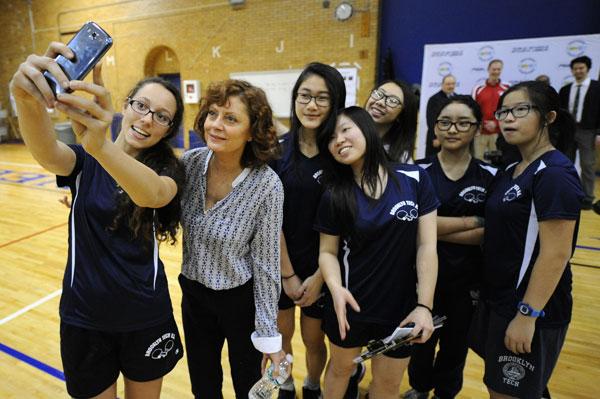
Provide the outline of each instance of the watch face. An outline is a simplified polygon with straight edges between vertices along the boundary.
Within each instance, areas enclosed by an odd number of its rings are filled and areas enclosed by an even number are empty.
[[[519,310],[523,315],[528,315],[530,314],[530,310],[529,307],[523,304],[524,305],[520,305]]]
[[[348,3],[344,2],[341,2],[337,7],[335,11],[335,16],[337,20],[343,21],[349,19],[352,15],[353,11],[353,7]]]

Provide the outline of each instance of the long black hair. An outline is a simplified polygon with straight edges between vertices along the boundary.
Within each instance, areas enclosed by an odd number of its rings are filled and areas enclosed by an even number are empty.
[[[154,170],[157,174],[172,177],[176,183],[178,190],[174,198],[164,207],[156,209],[140,207],[133,202],[128,194],[122,190],[118,190],[116,214],[111,227],[114,231],[126,226],[133,234],[133,238],[141,238],[149,249],[154,236],[160,242],[169,240],[171,244],[175,243],[181,214],[180,199],[180,193],[185,182],[185,174],[183,166],[174,153],[169,141],[178,132],[183,116],[183,104],[179,90],[171,83],[161,77],[151,77],[139,81],[126,98],[131,98],[144,86],[152,83],[161,85],[174,96],[176,103],[176,110],[167,134],[157,143],[151,147],[141,150],[135,159]]]
[[[412,91],[407,83],[397,80],[387,80],[378,85],[376,89],[387,83],[392,83],[398,86],[402,90],[404,99],[401,111],[388,130],[383,137],[383,143],[389,145],[388,156],[394,161],[406,163],[407,159],[402,159],[406,153],[409,155],[409,159],[413,157],[415,147],[418,109],[418,101],[417,97]]]
[[[352,234],[357,211],[357,205],[354,190],[355,181],[351,166],[337,163],[328,148],[332,135],[326,138],[321,136],[318,141],[319,151],[323,154],[324,164],[323,182],[330,191],[331,197],[331,211],[335,219],[340,222],[342,234],[347,235]],[[363,172],[360,185],[363,190],[367,187],[372,193],[377,192],[377,187],[384,187],[379,174],[379,167],[383,166],[386,170],[388,175],[388,185],[391,180],[395,181],[393,171],[379,136],[374,122],[368,112],[359,106],[352,106],[340,111],[338,117],[343,115],[351,119],[361,131],[365,139],[366,146],[363,161]]]
[[[539,81],[524,81],[510,87],[500,98],[498,105],[498,109],[502,108],[505,97],[512,92],[521,91],[526,92],[532,105],[534,105],[533,111],[537,112],[540,116],[539,127],[540,134],[545,126],[548,126],[549,139],[552,145],[568,157],[574,160],[575,149],[574,142],[575,144],[574,135],[576,125],[572,115],[566,110],[560,107],[559,96],[556,90],[551,86]],[[557,116],[553,122],[546,121],[546,116],[550,111],[555,111]]]
[[[299,88],[304,81],[313,75],[321,77],[324,80],[329,93],[330,101],[330,109],[328,115],[318,128],[317,133],[317,137],[322,136],[330,137],[335,128],[337,114],[338,110],[343,109],[345,105],[346,90],[343,77],[337,69],[331,66],[318,62],[312,62],[307,65],[298,78],[292,90],[292,97],[290,117],[290,135],[292,140],[293,150],[293,159],[295,160],[299,152],[299,135],[302,124],[296,113],[295,106]]]

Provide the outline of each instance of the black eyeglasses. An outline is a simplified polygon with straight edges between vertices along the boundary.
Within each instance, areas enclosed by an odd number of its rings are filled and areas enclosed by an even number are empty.
[[[472,126],[478,125],[478,122],[464,121],[452,122],[451,120],[445,119],[436,120],[436,124],[437,128],[441,131],[449,131],[453,125],[458,132],[466,132],[470,130]]]
[[[330,97],[321,95],[317,96],[311,96],[310,94],[306,93],[297,93],[296,101],[301,104],[307,105],[308,104],[314,99],[315,100],[315,104],[320,107],[326,107],[330,106],[331,102],[331,101]]]
[[[147,104],[141,101],[133,99],[129,99],[128,103],[131,106],[132,110],[141,115],[147,115],[148,113],[152,114],[152,119],[157,123],[162,126],[168,127],[172,125],[173,121],[167,114],[162,111],[152,111]]]
[[[375,89],[371,92],[370,97],[377,101],[384,99],[384,101],[385,105],[391,108],[395,108],[403,105],[401,100],[396,96],[392,95],[388,95],[383,92],[384,91],[377,89]]]
[[[520,104],[510,108],[502,108],[495,111],[494,116],[499,121],[505,120],[510,112],[515,118],[522,118],[526,116],[530,113],[531,109],[538,108],[537,106],[530,104]]]

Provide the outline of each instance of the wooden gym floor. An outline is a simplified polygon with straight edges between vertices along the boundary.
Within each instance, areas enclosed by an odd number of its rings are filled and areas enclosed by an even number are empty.
[[[0,152],[0,398],[67,398],[60,359],[58,308],[62,277],[66,261],[68,209],[58,201],[67,193],[56,188],[55,179],[36,164],[22,144],[1,144]],[[600,217],[591,211],[583,211],[579,233],[578,246],[572,261],[574,278],[574,312],[566,342],[550,383],[550,388],[553,398],[599,398],[600,356],[600,335],[597,330],[600,323]],[[176,280],[180,269],[181,247],[162,246],[161,253],[169,279],[175,314],[181,330],[180,304],[181,294]],[[487,393],[482,381],[482,361],[470,351],[467,362],[464,387],[458,398],[487,398]],[[165,377],[162,398],[191,398],[186,362],[184,358],[171,373]],[[298,332],[294,337],[296,387],[300,388],[305,374],[304,353],[300,337]],[[234,398],[230,379],[228,361],[223,361],[225,371],[224,394],[226,398]],[[363,396],[370,379],[368,374],[361,384]],[[401,391],[409,388],[405,376]],[[119,397],[123,398],[123,386],[120,380]],[[596,193],[600,198],[600,181]]]

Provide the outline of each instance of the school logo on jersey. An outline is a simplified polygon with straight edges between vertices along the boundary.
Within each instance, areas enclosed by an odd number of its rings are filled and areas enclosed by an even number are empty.
[[[517,184],[515,184],[505,192],[502,201],[505,202],[510,202],[518,198],[522,195],[522,192],[520,188]]]
[[[145,357],[150,357],[153,359],[158,360],[166,357],[175,345],[175,341],[176,335],[173,333],[165,333],[151,344],[148,348],[145,353]],[[179,354],[179,349],[175,349],[175,354]]]
[[[311,176],[320,184],[321,184],[321,180],[323,172],[323,170],[321,169],[317,171]]]
[[[473,204],[477,204],[485,202],[486,198],[486,193],[487,193],[486,189],[480,186],[471,186],[462,190],[459,195],[462,199]]]
[[[418,213],[418,204],[414,203],[415,202],[408,200],[404,200],[406,201],[401,201],[396,204],[390,211],[390,215],[395,215],[397,219],[404,221],[412,221],[418,218],[419,214]]]
[[[532,373],[535,369],[535,366],[529,362],[517,356],[506,356],[502,355],[504,356],[499,356],[498,361],[499,364],[505,364],[502,367],[503,379],[503,383],[516,387],[518,387],[521,380],[525,377],[528,370]]]

